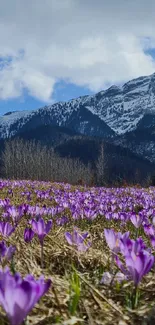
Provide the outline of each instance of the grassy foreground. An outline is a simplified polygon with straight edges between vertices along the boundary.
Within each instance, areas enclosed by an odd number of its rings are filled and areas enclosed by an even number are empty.
[[[36,279],[42,274],[48,279],[52,279],[52,284],[49,290],[27,316],[26,324],[36,324],[40,325],[55,324],[71,325],[115,324],[121,325],[134,324],[151,325],[155,324],[155,266],[145,275],[139,285],[139,296],[137,305],[132,306],[133,281],[131,280],[121,282],[115,281],[115,275],[119,270],[117,265],[112,258],[112,254],[105,240],[104,229],[111,228],[122,233],[130,230],[130,237],[134,239],[141,235],[147,247],[151,247],[151,252],[154,256],[154,249],[150,243],[150,237],[146,235],[142,225],[137,229],[128,217],[125,222],[120,212],[125,213],[125,217],[133,211],[137,215],[143,212],[147,217],[152,226],[155,209],[155,188],[141,189],[132,188],[118,189],[92,189],[61,184],[40,182],[16,181],[1,181],[0,188],[0,218],[4,221],[7,208],[3,206],[3,200],[9,199],[9,206],[18,207],[25,204],[35,209],[24,214],[11,236],[5,238],[7,244],[16,246],[13,262],[2,261],[2,268],[7,264],[11,268],[13,263],[16,272],[20,272],[22,276],[32,273]],[[29,225],[29,221],[40,214],[45,220],[52,219],[53,223],[50,231],[44,241],[43,268],[41,266],[41,248],[36,235],[29,244],[24,241],[24,230]],[[87,240],[92,243],[87,251],[78,251],[74,245],[69,245],[65,237],[65,232],[72,232],[75,226],[82,232],[88,232]],[[103,273],[108,271],[114,275],[110,283],[101,283]],[[0,324],[9,324],[5,317],[5,313],[2,308]],[[55,212],[47,211],[50,207],[60,208]],[[4,240],[2,233],[0,240]]]

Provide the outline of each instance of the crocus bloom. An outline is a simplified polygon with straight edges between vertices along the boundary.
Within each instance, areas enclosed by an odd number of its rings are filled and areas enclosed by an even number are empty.
[[[112,229],[104,229],[104,233],[106,241],[109,247],[112,251],[116,253],[119,252],[120,248],[119,247],[120,237],[119,233],[117,233]]]
[[[121,272],[118,272],[114,275],[109,272],[104,272],[100,283],[105,285],[109,285],[115,282],[119,282],[120,283],[126,280],[127,280],[127,276]]]
[[[4,220],[6,221],[10,221],[11,218],[8,212],[3,212],[1,215]]]
[[[135,253],[133,254],[138,254],[140,252],[144,249],[146,249],[146,246],[142,238],[141,237],[134,240],[129,239],[131,238],[127,238],[123,240],[122,239],[121,237],[120,242],[120,252],[125,256],[130,255],[132,251],[133,252]]]
[[[82,234],[78,232],[76,228],[73,231],[73,233],[65,232],[65,237],[67,241],[70,245],[75,245],[79,252],[80,251],[85,251],[89,248],[91,244],[90,242],[86,243],[85,242],[85,241],[88,236],[88,232],[84,233],[82,233]]]
[[[12,257],[16,249],[16,247],[11,245],[12,246],[7,247],[4,241],[1,241],[0,244],[0,259],[1,261],[4,257],[6,260],[10,260]]]
[[[0,303],[5,311],[10,321],[11,325],[20,325],[34,306],[42,296],[46,293],[50,286],[51,282],[49,279],[46,283],[42,275],[39,280],[36,281],[33,276],[29,275],[23,279],[21,278],[20,274],[16,273],[13,277],[8,268],[4,270],[0,269]]]
[[[106,285],[110,285],[112,281],[112,274],[109,272],[104,272],[101,280],[100,283]]]
[[[143,221],[143,217],[141,215],[137,215],[134,213],[133,212],[130,218],[131,221],[136,228],[139,228],[141,225]]]
[[[15,229],[15,227],[13,227],[10,223],[6,222],[0,222],[0,233],[4,236],[8,237],[12,234]]]
[[[128,277],[129,275],[129,273],[126,269],[124,265],[118,256],[119,255],[115,255],[115,261],[118,267],[125,276]]]
[[[2,256],[3,257],[5,255],[6,249],[5,243],[6,242],[2,241],[0,243],[0,260]]]
[[[35,234],[37,234],[40,242],[41,244],[42,245],[43,245],[44,237],[48,234],[51,229],[52,225],[52,220],[49,220],[46,224],[43,218],[39,217],[38,220],[32,219],[30,223],[31,223],[32,228]]]
[[[118,256],[115,256],[115,260],[117,265],[127,278],[133,280],[136,287],[138,285],[144,275],[145,275],[149,272],[152,267],[154,263],[154,256],[149,253],[148,251],[144,250],[136,254],[132,251],[130,255],[125,256],[125,265],[121,262]]]
[[[66,224],[67,222],[68,224],[68,218],[66,216],[62,216],[61,218],[56,219],[56,224],[62,226]]]
[[[153,225],[151,224],[145,224],[143,228],[144,228],[144,230],[145,234],[149,236],[152,235],[152,236],[155,235],[155,230]]]
[[[104,229],[104,233],[106,241],[109,247],[114,253],[118,253],[120,250],[120,241],[121,239],[123,243],[125,241],[127,240],[129,236],[129,232],[127,232],[123,234],[119,233],[121,232],[116,233],[113,229]]]
[[[18,208],[14,206],[10,206],[7,210],[7,211],[12,218],[15,224],[17,224],[20,220],[22,217],[24,213],[22,206],[19,206]]]
[[[129,273],[134,282],[135,286],[137,286],[140,281],[141,281],[142,277],[148,273],[152,267],[154,263],[154,256],[150,254],[146,251],[144,250],[140,252],[140,253],[136,255],[133,253],[125,258],[126,266]]]
[[[155,248],[155,236],[151,235],[153,236],[150,236],[150,241],[153,248]]]
[[[34,237],[34,233],[32,229],[30,228],[25,228],[24,235],[24,239],[26,243],[30,242],[33,238]]]
[[[121,272],[117,272],[114,278],[114,282],[115,281],[120,283],[128,279],[126,275],[125,274]]]
[[[7,260],[10,260],[15,252],[16,251],[16,247],[11,245],[12,246],[6,247],[6,250],[4,258]]]

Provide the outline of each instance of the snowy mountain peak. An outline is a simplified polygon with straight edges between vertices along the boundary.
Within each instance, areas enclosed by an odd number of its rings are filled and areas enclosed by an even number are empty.
[[[103,92],[101,96],[99,96],[99,92],[92,100],[87,99],[87,108],[90,103],[90,109],[93,113],[98,115],[102,119],[118,134],[123,134],[136,128],[137,124],[148,111],[155,112],[155,73],[149,76],[143,76],[139,78],[130,81],[126,83],[121,87],[113,86]]]
[[[89,96],[84,96],[65,102],[60,102],[31,111],[10,112],[1,117],[0,118],[0,138],[6,138],[14,135],[23,129],[32,128],[44,124],[51,124],[73,128],[76,124],[77,131],[83,133],[90,135],[103,135],[106,128],[106,135],[110,136],[115,133],[118,134],[124,134],[129,131],[135,130],[140,120],[148,113],[155,114],[155,72],[151,76],[144,76],[128,81],[122,86],[113,85],[107,89],[99,92],[97,94]]]

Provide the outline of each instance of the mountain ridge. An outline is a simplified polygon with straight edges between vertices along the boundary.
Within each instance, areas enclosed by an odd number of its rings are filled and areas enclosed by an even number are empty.
[[[99,92],[94,95],[87,95],[78,97],[78,98],[63,102],[62,101],[30,111],[17,111],[10,113],[11,112],[6,113],[3,117],[0,117],[0,125],[4,117],[15,117],[19,114],[19,119],[21,118],[21,114],[26,117],[34,115],[41,114],[44,112],[50,113],[54,112],[57,118],[57,123],[61,126],[66,119],[68,115],[72,113],[72,110],[77,111],[80,105],[84,106],[95,115],[96,115],[106,123],[111,129],[118,134],[126,133],[127,131],[131,131],[147,111],[152,111],[152,114],[155,114],[155,72],[151,76],[144,76],[131,80],[127,82],[122,86],[113,85],[107,89]],[[122,123],[121,130],[115,124],[116,124],[115,118]],[[128,125],[124,125],[127,114],[130,119]],[[56,114],[56,110],[59,108],[60,110],[60,114]],[[133,117],[137,117],[136,121],[133,121]],[[138,112],[135,112],[135,108],[138,108]],[[144,108],[140,107],[143,103],[143,107]],[[114,119],[111,121],[110,117]],[[138,103],[135,102],[137,99]]]
[[[28,111],[29,110],[22,111],[8,112],[0,118],[0,139],[4,139],[19,135],[22,132],[28,132],[32,129],[44,125],[50,125],[68,128],[72,130],[76,133],[94,137],[99,137],[107,140],[112,143],[118,144],[131,150],[137,154],[154,162],[155,158],[153,151],[155,150],[154,141],[155,111],[155,73],[149,76],[144,76],[131,80],[120,86],[114,85],[93,95],[81,96],[75,99],[68,101],[55,103],[51,105],[47,105],[36,110]],[[142,141],[139,135],[146,131],[146,139]],[[143,147],[144,141],[146,146]]]

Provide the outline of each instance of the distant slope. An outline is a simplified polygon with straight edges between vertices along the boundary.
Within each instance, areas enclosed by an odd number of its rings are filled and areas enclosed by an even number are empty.
[[[67,157],[80,159],[86,166],[89,162],[94,169],[99,155],[101,142],[103,141],[104,145],[104,151],[106,167],[106,177],[109,184],[113,184],[117,180],[124,179],[131,183],[137,180],[138,183],[144,182],[148,174],[152,174],[155,170],[155,164],[150,163],[149,161],[140,157],[136,155],[127,148],[122,148],[122,147],[108,142],[97,137],[90,137],[83,135],[77,133],[70,129],[63,127],[48,125],[43,125],[32,129],[18,133],[12,138],[21,138],[28,141],[33,140],[49,147],[53,147],[55,151],[59,156],[63,157]],[[2,151],[4,147],[4,140],[0,140],[0,151]]]
[[[155,170],[155,164],[150,163],[148,160],[141,158],[134,154],[130,150],[109,143],[104,141],[104,151],[106,167],[107,172],[106,172],[108,179],[108,183],[113,183],[114,180],[118,179],[124,179],[130,182],[132,181],[134,182],[137,178],[137,183],[145,180],[145,179],[149,173],[153,173]],[[55,147],[55,150],[60,156],[65,157],[78,158],[86,164],[89,163],[94,167],[97,159],[99,155],[100,149],[101,141],[97,139],[79,136],[74,137],[69,139],[65,142]]]
[[[115,144],[128,148],[142,157],[148,158],[150,161],[155,162],[154,128],[155,128],[155,73],[149,76],[144,76],[131,80],[120,87],[115,85],[94,95],[88,96],[84,96],[65,102],[61,102],[39,108],[38,110],[17,112],[9,112],[0,118],[0,139],[10,138],[22,134],[31,132],[39,127],[46,133],[45,128],[48,127],[48,137],[50,138],[50,127],[64,127],[71,130],[75,134],[81,134],[93,137],[98,137]],[[41,134],[46,139],[46,135]],[[51,137],[54,137],[53,132]]]
[[[153,114],[146,114],[137,125],[137,129],[133,131],[129,132],[122,136],[116,137],[113,142],[114,143],[122,146],[123,147],[128,148],[133,152],[140,156],[140,157],[148,159],[153,162],[155,162],[155,115]]]
[[[58,126],[69,128],[74,131],[79,133],[84,134],[91,136],[96,136],[106,138],[115,136],[115,132],[102,120],[96,115],[91,112],[83,105],[79,105],[78,109],[71,109],[68,115],[68,103],[62,105],[62,103],[58,103],[50,107],[45,107],[44,109],[40,109],[36,111],[28,112],[27,111],[13,113],[6,116],[6,115],[0,118],[0,138],[5,138],[12,137],[21,133],[31,130],[36,127],[49,125]],[[19,113],[19,118],[17,117]]]
[[[32,141],[30,140],[34,140],[41,143],[42,145],[51,146],[55,146],[78,134],[74,131],[68,128],[51,125],[42,125],[40,126],[29,130],[29,132],[25,131],[23,131],[14,136],[13,138],[17,138],[19,137],[25,140]]]

